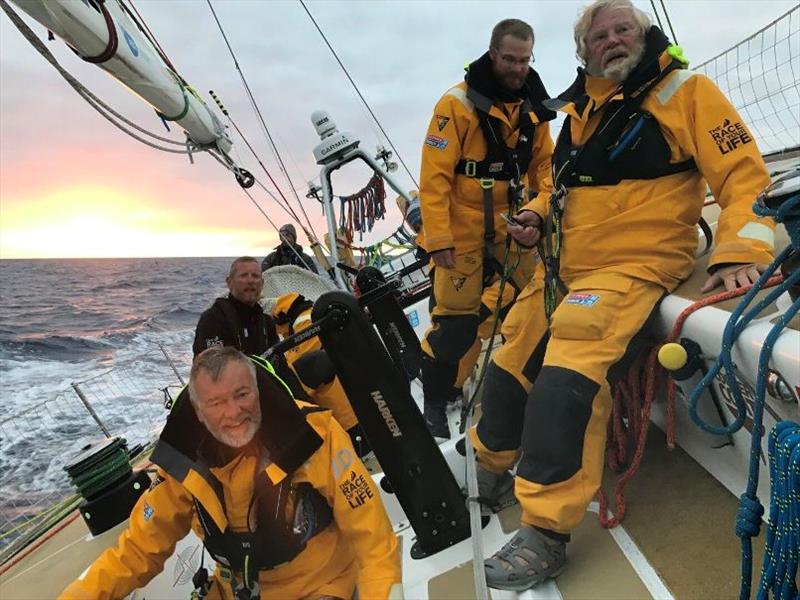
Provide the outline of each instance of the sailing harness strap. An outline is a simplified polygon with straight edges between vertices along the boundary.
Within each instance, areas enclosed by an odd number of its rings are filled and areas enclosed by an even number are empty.
[[[204,536],[204,545],[209,553],[224,569],[223,575],[230,579],[237,598],[259,598],[258,572],[275,568],[292,560],[302,552],[310,539],[327,528],[333,521],[333,514],[330,506],[321,494],[307,482],[292,484],[287,478],[276,485],[271,483],[264,469],[260,467],[254,483],[254,492],[248,512],[249,530],[244,532],[234,532],[229,526],[222,532],[202,504],[195,498],[194,503]],[[225,507],[224,495],[220,484],[215,489],[219,502]],[[236,573],[241,574],[242,582],[236,583]],[[320,410],[311,406],[310,411]]]
[[[527,171],[532,159],[535,125],[530,116],[533,109],[530,99],[524,99],[519,109],[519,135],[515,147],[511,148],[506,144],[501,134],[501,119],[489,114],[494,102],[473,87],[467,86],[467,97],[474,105],[477,116],[487,147],[486,157],[479,161],[467,159],[460,159],[455,168],[455,174],[477,179],[483,191],[484,225],[484,263],[487,276],[492,276],[496,273],[502,277],[506,276],[504,267],[494,255],[495,230],[494,200],[493,195],[496,181],[508,181],[507,198],[507,214],[514,214],[522,204],[524,189],[522,177]],[[508,280],[515,287],[516,293],[520,291],[512,280]]]
[[[670,150],[658,124],[651,114],[641,109],[641,105],[652,89],[671,72],[684,66],[682,60],[674,59],[666,68],[629,93],[623,88],[624,99],[608,101],[597,129],[582,146],[573,145],[571,137],[571,117],[567,116],[558,138],[553,157],[554,186],[538,247],[545,269],[544,294],[545,311],[549,321],[556,307],[559,294],[564,295],[568,291],[560,276],[560,258],[562,242],[562,221],[569,187],[614,185],[625,179],[653,179],[697,168],[693,159],[673,164],[669,162]],[[554,104],[565,106],[566,100],[556,100]]]

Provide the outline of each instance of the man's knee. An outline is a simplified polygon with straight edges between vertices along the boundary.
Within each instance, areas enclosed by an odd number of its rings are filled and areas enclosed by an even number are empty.
[[[569,480],[582,466],[585,434],[592,414],[593,401],[600,388],[599,384],[578,372],[564,367],[544,366],[541,371],[531,391],[525,416],[525,432],[524,453],[517,472],[525,479],[535,483],[547,485]]]
[[[436,359],[449,363],[457,363],[472,345],[476,337],[480,316],[476,315],[439,315],[434,317],[435,326],[428,334],[426,340],[432,350]]]
[[[493,361],[487,367],[484,384],[484,393],[481,405],[481,417],[478,423],[476,431],[481,442],[488,450],[493,451],[515,450],[519,448],[523,428],[525,405],[527,397],[527,392],[512,374],[497,366]]]

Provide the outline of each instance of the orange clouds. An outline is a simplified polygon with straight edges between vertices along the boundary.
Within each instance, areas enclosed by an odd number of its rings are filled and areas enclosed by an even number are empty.
[[[274,233],[260,228],[239,228],[209,225],[186,227],[186,217],[166,206],[142,199],[121,189],[96,186],[75,186],[34,198],[17,197],[13,203],[3,201],[0,205],[0,223],[2,227],[0,238],[0,258],[88,257],[224,256],[242,253],[265,254],[274,242]]]

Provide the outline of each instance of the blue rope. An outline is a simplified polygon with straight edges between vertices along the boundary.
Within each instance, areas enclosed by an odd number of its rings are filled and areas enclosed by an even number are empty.
[[[786,247],[764,272],[743,298],[731,315],[723,334],[721,351],[718,359],[692,391],[688,400],[690,416],[695,424],[706,432],[716,435],[731,435],[743,426],[746,416],[746,405],[736,381],[736,370],[732,360],[731,353],[735,341],[747,325],[771,303],[790,288],[795,282],[800,281],[800,271],[792,274],[742,317],[744,311],[763,286],[791,253],[791,247]],[[714,425],[703,420],[698,413],[698,400],[723,368],[732,393],[737,412],[736,419],[727,426],[722,427]]]
[[[752,209],[757,215],[770,217],[785,225],[791,241],[744,296],[726,324],[719,358],[690,395],[689,407],[692,420],[703,430],[716,435],[731,435],[742,427],[748,412],[739,387],[731,354],[734,343],[745,328],[761,311],[800,280],[800,271],[795,271],[751,309],[745,312],[764,284],[793,252],[800,249],[800,194],[786,200],[775,210],[757,202]],[[758,600],[766,600],[771,589],[776,600],[798,600],[796,578],[800,548],[800,425],[786,421],[778,424],[770,434],[769,444],[771,491],[771,503],[767,544],[757,595]],[[760,462],[764,407],[770,359],[774,345],[785,326],[800,310],[799,297],[778,320],[766,336],[759,356],[758,373],[753,411],[753,422],[747,487],[740,500],[736,523],[736,534],[741,540],[742,554],[740,600],[749,600],[752,583],[752,537],[759,535],[764,509],[757,496]],[[702,420],[697,411],[698,399],[723,368],[733,396],[737,412],[736,421],[725,427],[717,427]]]
[[[758,535],[764,510],[759,501],[757,495],[761,449],[761,434],[763,427],[763,415],[769,364],[775,342],[786,325],[800,310],[800,298],[793,302],[789,309],[783,314],[770,331],[765,340],[759,357],[758,374],[753,411],[753,424],[751,442],[748,483],[746,491],[740,498],[740,505],[736,525],[736,535],[741,539],[742,551],[742,584],[740,590],[740,600],[746,600],[750,598],[752,562],[751,538]],[[787,600],[791,600],[794,596],[786,596]],[[732,389],[739,386],[731,384]]]
[[[794,248],[800,250],[800,194],[785,199],[778,208],[772,209],[766,206],[760,201],[756,202],[753,206],[753,210],[756,215],[763,217],[772,217],[776,222],[783,223],[790,238],[791,244]]]
[[[769,457],[771,488],[770,512],[765,551],[757,599],[764,600],[768,599],[768,591],[772,589],[775,600],[790,600],[798,598],[795,580],[797,575],[800,549],[800,425],[791,421],[781,421],[771,430],[769,441]]]

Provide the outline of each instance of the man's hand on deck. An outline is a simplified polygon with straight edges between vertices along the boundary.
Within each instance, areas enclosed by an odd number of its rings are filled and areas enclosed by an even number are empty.
[[[454,249],[450,248],[431,252],[430,255],[437,267],[452,269],[455,267],[455,258]]]
[[[538,214],[530,210],[525,210],[514,215],[514,219],[520,223],[520,225],[507,224],[508,231],[514,239],[522,245],[529,248],[535,246],[538,242],[541,236],[542,219]]]
[[[731,291],[739,287],[743,287],[756,282],[762,272],[766,271],[767,265],[761,264],[733,264],[718,269],[715,273],[708,277],[700,291],[703,293],[708,292],[719,286],[720,284],[724,284],[726,291]]]

